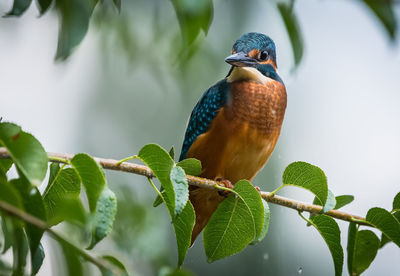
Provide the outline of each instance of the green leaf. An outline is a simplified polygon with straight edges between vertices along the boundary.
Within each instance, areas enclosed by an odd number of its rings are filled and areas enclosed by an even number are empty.
[[[369,210],[366,217],[366,221],[373,225],[381,231],[390,239],[397,245],[400,247],[400,223],[391,213],[386,210],[382,208],[374,207]]]
[[[181,167],[184,171],[185,174],[190,175],[199,175],[201,172],[201,164],[199,160],[193,158],[189,158],[177,163],[176,166],[177,166]],[[162,198],[158,195],[153,204],[153,208],[159,206],[163,202]],[[188,188],[186,176],[184,180],[182,177],[182,181],[184,181],[183,185],[187,186]],[[184,194],[188,192],[187,191],[187,187],[186,189],[182,191],[184,196]],[[164,192],[162,187],[160,190],[164,197]],[[172,170],[171,172],[171,181],[172,179]],[[170,155],[173,159],[173,155],[172,157],[170,151]],[[178,195],[176,195],[178,201]]]
[[[173,222],[177,244],[178,250],[178,266],[181,266],[183,264],[187,251],[191,245],[191,241],[192,231],[194,226],[195,220],[195,214],[194,209],[190,201],[187,202],[183,210],[177,217]]]
[[[290,185],[304,188],[312,192],[318,198],[321,203],[321,205],[325,205],[328,195],[328,190],[327,179],[323,171],[319,168],[315,166],[308,163],[299,161],[300,162],[294,162],[287,166],[283,174],[283,185]]]
[[[30,7],[32,0],[14,0],[13,6],[11,10],[9,12],[4,15],[4,17],[15,16],[20,16]]]
[[[11,159],[0,159],[0,177],[5,176],[8,171],[11,167],[13,163]]]
[[[391,241],[386,235],[382,233],[381,236],[380,244],[380,248],[381,248],[389,242]]]
[[[46,175],[48,159],[47,155],[39,141],[30,134],[23,132],[19,126],[11,123],[0,123],[0,144],[3,144],[9,152],[16,166],[32,184],[39,186]]]
[[[66,275],[77,276],[83,276],[83,269],[81,261],[80,261],[78,253],[75,248],[72,247],[68,244],[62,241],[60,241],[61,249],[62,247],[62,252],[64,255],[65,267],[67,271]]]
[[[254,245],[262,241],[265,237],[268,231],[270,218],[270,210],[268,204],[265,200],[262,200],[262,201],[264,208],[264,222],[262,230],[260,234],[253,240],[251,244]]]
[[[57,208],[54,208],[52,215],[47,221],[49,226],[53,226],[58,224],[61,222],[66,221],[80,224],[85,226],[86,220],[86,214],[81,202],[78,198],[77,198],[67,196],[57,204]]]
[[[23,227],[18,227],[18,226],[14,228],[13,243],[13,272],[12,276],[20,276],[24,275],[25,268],[28,251],[28,243],[26,239],[26,237],[22,228]]]
[[[232,255],[241,251],[254,239],[255,235],[254,222],[251,216],[250,210],[240,198],[233,195],[231,195],[221,203],[210,219],[204,230],[203,237],[204,247],[209,263]]]
[[[325,213],[333,209],[336,205],[336,199],[332,191],[328,189],[328,194],[326,202],[322,210],[321,209],[321,213]],[[315,197],[313,203],[313,204],[318,205],[322,205],[321,201],[317,198],[319,197]]]
[[[359,275],[368,268],[374,259],[380,246],[380,242],[377,236],[373,232],[368,230],[364,230],[358,231],[358,228],[355,223],[351,222],[349,226],[348,243],[347,249],[348,257],[348,270],[350,275]]]
[[[129,275],[125,267],[119,260],[112,256],[106,255],[107,256],[102,256],[101,258],[114,266],[120,269],[121,273],[117,275],[125,276]],[[102,269],[102,276],[112,276],[116,274],[113,274],[113,271],[105,269]]]
[[[400,211],[397,211],[393,213],[393,215],[397,220],[398,221],[400,222]]]
[[[42,15],[48,10],[52,2],[52,0],[39,0],[37,1],[40,13]]]
[[[187,158],[189,159],[185,159],[177,163],[176,165],[184,169],[184,170],[187,175],[191,175],[196,176],[200,175],[202,171],[201,162],[198,160],[194,158]]]
[[[106,188],[103,191],[99,199],[96,210],[95,223],[94,231],[93,231],[91,244],[87,249],[92,249],[96,244],[109,234],[112,229],[113,223],[114,222],[117,209],[117,200],[115,195],[110,189]]]
[[[300,29],[297,18],[291,6],[287,4],[283,3],[278,3],[277,6],[284,23],[291,42],[294,58],[296,67],[300,62],[303,56],[304,46],[303,38]]]
[[[80,210],[79,205],[81,207],[80,203],[76,206],[79,209],[77,209],[72,206],[68,206],[69,203],[63,203],[67,200],[75,203],[80,200],[78,200],[80,192],[80,180],[78,175],[74,169],[70,168],[59,170],[55,169],[57,164],[53,163],[50,168],[50,174],[49,183],[45,191],[43,196],[48,216],[48,221],[51,226],[59,223],[65,219],[67,219],[62,216],[66,215],[69,219],[73,218],[73,214],[68,215],[70,212],[78,210],[77,214],[82,213],[78,211]],[[71,209],[65,207],[71,207],[75,209]]]
[[[400,191],[395,197],[393,201],[393,210],[398,209],[400,209]]]
[[[88,30],[90,17],[94,8],[98,1],[92,0],[88,0],[84,1],[80,0],[57,0],[56,3],[56,8],[59,14],[60,20],[61,21],[58,39],[58,43],[57,50],[55,59],[64,60],[68,58],[74,48],[82,41],[86,34]]]
[[[341,208],[349,204],[354,200],[354,196],[350,195],[341,195],[336,197],[336,206],[333,208],[336,210]]]
[[[254,238],[258,237],[261,233],[264,227],[265,211],[263,201],[260,194],[251,183],[247,180],[241,180],[235,184],[234,191],[238,194],[242,201],[246,204],[250,211],[254,222],[255,235]]]
[[[163,148],[156,144],[148,144],[143,147],[139,152],[138,156],[152,171],[160,182],[164,191],[164,197],[166,204],[172,219],[177,215],[175,208],[175,194],[173,185],[171,181],[170,176],[171,171],[175,164],[169,154]]]
[[[328,195],[327,200],[323,208],[320,213],[322,214],[334,209],[334,208],[336,204],[336,199],[332,191],[328,189]],[[313,202],[314,205],[318,205],[322,206],[322,204],[320,200],[315,195]],[[310,219],[315,216],[314,214],[310,214]],[[312,225],[308,222],[307,225],[308,226]]]
[[[169,152],[170,157],[173,159],[174,159],[175,153],[174,147],[172,146]]]
[[[22,228],[23,222],[18,220],[12,219],[4,214],[2,217],[2,230],[4,237],[4,243],[2,253],[5,253],[12,245],[16,243],[15,240],[15,231],[19,231],[14,229],[18,227]],[[18,192],[14,186],[10,185],[10,183],[6,181],[2,178],[0,178],[0,200],[8,203],[18,208],[19,209],[23,210],[22,200]]]
[[[18,208],[23,210],[23,207],[21,198],[18,192],[15,188],[14,186],[10,185],[10,183],[1,178],[0,179],[0,201],[4,201]]]
[[[200,30],[203,30],[206,35],[211,24],[213,16],[213,5],[212,0],[195,1],[187,0],[171,0],[175,10],[179,23],[182,35],[183,41],[185,45],[189,45],[193,43],[199,34]]]
[[[247,180],[243,180],[236,183],[234,189],[236,195],[231,195],[222,202],[212,216],[204,230],[203,238],[205,250],[209,263],[237,253],[244,249],[248,244],[261,234],[264,223],[264,209],[260,194]]]
[[[86,191],[87,196],[91,213],[95,213],[96,209],[97,202],[101,194],[106,185],[106,181],[104,173],[102,169],[99,165],[93,158],[86,154],[81,153],[76,155],[71,159],[71,164],[78,174]]]
[[[382,247],[387,243],[391,241],[391,239],[389,239],[383,232],[381,235],[380,247]],[[394,212],[393,215],[400,223],[400,211],[396,211],[398,212]]]
[[[6,253],[11,246],[12,246],[14,237],[14,230],[13,219],[4,215],[1,218],[1,223],[2,231],[4,239],[3,243],[4,242],[1,253],[2,254]]]
[[[119,13],[120,13],[121,9],[121,0],[113,0],[113,2]]]
[[[11,275],[12,273],[12,269],[11,265],[7,263],[1,259],[0,260],[0,275]]]
[[[385,1],[367,0],[363,0],[364,4],[371,10],[383,26],[387,32],[390,38],[393,40],[395,39],[397,27],[397,22],[394,10],[393,1]]]
[[[32,270],[31,275],[36,275],[41,267],[43,263],[43,261],[45,257],[45,253],[43,247],[41,243],[39,243],[39,245],[34,254],[32,258]]]
[[[197,175],[201,174],[201,164],[199,160],[193,158],[189,158],[181,161],[176,164],[176,166],[178,166],[182,168],[185,172],[185,174],[190,175]],[[159,206],[163,202],[162,198],[158,195],[155,200],[153,204],[153,208]],[[165,192],[164,191],[162,186],[160,190],[160,191],[164,197]],[[172,150],[172,154],[174,148],[172,147],[169,154],[170,154],[171,158],[173,158],[173,154],[171,156],[171,152]]]
[[[171,169],[170,178],[173,185],[174,190],[175,194],[175,216],[179,215],[181,213],[185,206],[187,202],[189,197],[188,184],[186,177],[185,172],[181,167],[176,166]]]
[[[25,178],[21,178],[19,179],[15,179],[10,182],[12,184],[17,188],[20,194],[23,201],[24,208],[26,212],[35,217],[43,221],[47,220],[46,216],[46,212],[44,204],[43,199],[37,187],[32,186]],[[26,224],[25,228],[26,232],[29,242],[29,246],[32,260],[31,264],[33,265],[33,259],[38,247],[44,232],[45,231],[31,224]]]
[[[332,191],[328,189],[328,193],[327,200],[322,210],[322,213],[325,213],[333,209],[336,205],[336,199]]]
[[[372,231],[368,230],[360,230],[356,235],[355,245],[353,254],[352,271],[351,275],[359,275],[367,269],[375,258],[380,245],[380,242],[378,238]]]
[[[347,264],[349,275],[352,275],[353,260],[354,256],[354,251],[356,239],[357,232],[358,232],[356,223],[350,221],[348,231],[347,251]]]
[[[59,163],[51,163],[49,167],[50,167],[50,171],[49,175],[48,184],[46,187],[46,189],[45,193],[51,186],[54,181],[54,180],[58,174],[60,169],[60,167]]]
[[[156,207],[163,203],[163,200],[162,199],[158,194],[154,202],[153,203],[153,207]],[[165,195],[165,192],[160,189],[160,191],[164,198]]]
[[[331,253],[333,259],[335,270],[335,275],[338,276],[342,275],[343,265],[343,251],[342,247],[340,243],[340,230],[338,225],[334,219],[328,216],[324,215],[318,215],[311,219],[312,224],[319,232],[325,241]]]

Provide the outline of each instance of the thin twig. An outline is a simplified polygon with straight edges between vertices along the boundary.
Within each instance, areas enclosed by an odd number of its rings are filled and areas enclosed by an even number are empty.
[[[261,191],[260,193],[263,199],[270,203],[275,204],[294,209],[301,212],[305,211],[313,214],[317,214],[321,212],[323,207],[318,205],[311,204],[280,196],[273,194],[273,193]],[[127,162],[119,163],[119,160],[99,158],[95,157],[93,158],[105,169],[127,172],[145,176],[149,178],[155,177],[150,168],[146,166]],[[336,210],[332,210],[325,213],[327,215],[338,219],[365,225],[369,225],[363,217]],[[187,175],[188,183],[191,185],[211,189],[217,189],[215,185],[223,186],[223,183],[205,178]],[[53,153],[49,152],[48,155],[50,162],[68,163],[74,156],[69,154]],[[5,148],[0,148],[0,159],[10,158],[9,154]]]
[[[18,218],[47,232],[55,239],[71,247],[83,257],[83,258],[97,266],[98,268],[103,269],[111,270],[115,275],[124,275],[124,272],[118,267],[112,265],[112,267],[106,262],[91,255],[84,250],[76,246],[63,237],[58,232],[51,229],[49,225],[45,222],[27,213],[4,201],[0,200],[0,210],[4,211],[9,215]]]

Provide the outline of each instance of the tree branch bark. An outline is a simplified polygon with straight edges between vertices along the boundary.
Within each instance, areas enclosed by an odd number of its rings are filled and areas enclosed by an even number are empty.
[[[272,194],[269,192],[261,191],[260,193],[263,199],[270,203],[290,208],[301,212],[305,211],[313,214],[317,214],[321,212],[323,207],[318,205],[311,204],[280,196]],[[152,178],[155,177],[151,170],[147,166],[126,162],[118,164],[118,160],[93,157],[104,169],[120,171],[141,175]],[[332,210],[325,213],[325,214],[334,218],[363,225],[369,225],[365,220],[365,218],[360,216],[337,210]],[[220,182],[204,178],[188,175],[187,174],[188,184],[196,186],[211,189],[216,189],[215,185],[224,186]],[[48,157],[51,162],[68,163],[74,156],[70,154],[53,153],[49,152]],[[11,157],[5,148],[0,148],[0,159],[7,159]]]

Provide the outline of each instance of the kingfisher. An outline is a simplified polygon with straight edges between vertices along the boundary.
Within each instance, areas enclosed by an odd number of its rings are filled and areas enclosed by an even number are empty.
[[[195,158],[201,161],[202,167],[201,177],[212,179],[223,182],[226,187],[232,188],[237,181],[244,179],[252,181],[258,172],[267,162],[274,149],[280,134],[287,102],[286,88],[277,71],[276,50],[273,40],[265,34],[251,32],[243,35],[234,43],[231,54],[225,60],[231,67],[227,76],[206,91],[202,96],[191,113],[185,134],[180,159]],[[192,234],[192,243],[203,229],[220,203],[226,198],[226,194],[220,193],[214,190],[189,186],[189,198],[195,210],[196,219]]]

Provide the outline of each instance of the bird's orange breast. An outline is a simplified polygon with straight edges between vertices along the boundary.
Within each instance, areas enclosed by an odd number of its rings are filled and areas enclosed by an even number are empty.
[[[259,170],[265,165],[275,146],[279,136],[286,106],[286,94],[285,87],[278,81],[271,80],[264,84],[252,81],[237,81],[230,84],[230,97],[226,106],[221,109],[211,124],[209,131],[199,136],[188,151],[187,156],[199,159],[203,167],[202,176],[213,179],[218,178],[224,178],[230,180],[233,184],[242,179],[252,180]]]

